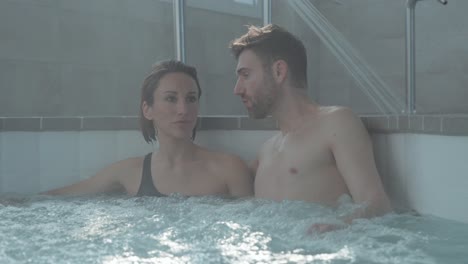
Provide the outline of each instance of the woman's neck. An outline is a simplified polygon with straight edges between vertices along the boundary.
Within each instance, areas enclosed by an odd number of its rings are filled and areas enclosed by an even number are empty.
[[[164,160],[172,164],[188,162],[192,161],[196,159],[196,153],[198,148],[191,139],[178,139],[160,138],[159,141],[159,148],[156,154],[159,158]]]

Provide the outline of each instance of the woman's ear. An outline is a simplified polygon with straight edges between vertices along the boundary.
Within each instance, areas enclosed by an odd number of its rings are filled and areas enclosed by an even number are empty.
[[[149,106],[146,101],[143,101],[142,106],[142,112],[144,116],[147,120],[153,120],[152,113],[152,106]]]
[[[275,81],[279,84],[283,83],[286,79],[288,75],[288,67],[287,63],[283,60],[278,60],[273,63],[272,68],[273,74]]]

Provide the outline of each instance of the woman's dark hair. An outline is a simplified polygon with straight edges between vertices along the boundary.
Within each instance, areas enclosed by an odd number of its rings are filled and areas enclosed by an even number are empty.
[[[151,73],[145,78],[143,83],[141,92],[140,113],[139,117],[140,121],[140,128],[143,135],[145,141],[149,143],[156,140],[157,133],[154,126],[153,121],[145,118],[142,107],[145,101],[148,106],[152,106],[154,101],[154,91],[158,88],[160,80],[166,75],[170,73],[182,73],[186,74],[192,78],[196,83],[198,90],[198,100],[201,95],[201,90],[198,78],[196,69],[179,61],[173,60],[165,60],[157,63],[153,65]],[[196,131],[197,126],[195,126],[192,133],[192,140],[195,139]]]

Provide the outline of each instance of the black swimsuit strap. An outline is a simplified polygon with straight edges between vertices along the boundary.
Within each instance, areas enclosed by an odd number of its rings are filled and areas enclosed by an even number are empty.
[[[152,177],[151,168],[151,162],[152,152],[146,155],[144,159],[143,165],[142,176],[140,186],[138,191],[137,196],[155,196],[160,197],[165,196],[167,195],[162,194],[158,191],[154,185]]]

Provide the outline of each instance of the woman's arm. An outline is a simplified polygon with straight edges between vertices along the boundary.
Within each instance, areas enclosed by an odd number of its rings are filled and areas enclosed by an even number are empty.
[[[91,194],[106,193],[121,190],[123,186],[121,177],[128,172],[134,162],[135,158],[129,159],[120,161],[112,164],[102,169],[95,175],[89,178],[73,184],[63,187],[51,190],[41,193],[47,195],[82,195]]]
[[[254,179],[251,169],[247,165],[243,160],[236,156],[230,156],[227,158],[226,167],[224,173],[230,195],[235,197],[252,196],[254,195],[253,185]]]

